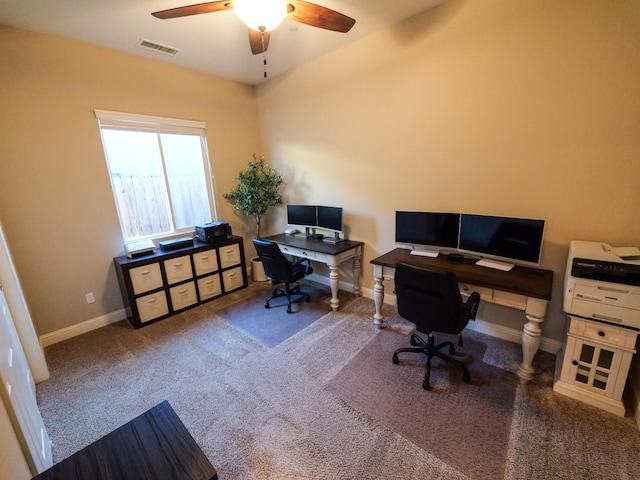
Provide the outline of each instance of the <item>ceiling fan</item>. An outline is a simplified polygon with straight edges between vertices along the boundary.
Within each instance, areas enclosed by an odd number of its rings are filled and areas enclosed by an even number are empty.
[[[268,46],[271,30],[278,26],[281,21],[286,18],[315,27],[345,33],[349,31],[355,23],[354,19],[333,10],[308,2],[299,0],[220,0],[168,9],[152,13],[154,17],[161,19],[168,19],[233,9],[238,16],[249,28],[249,39],[251,50],[254,55],[266,52]]]

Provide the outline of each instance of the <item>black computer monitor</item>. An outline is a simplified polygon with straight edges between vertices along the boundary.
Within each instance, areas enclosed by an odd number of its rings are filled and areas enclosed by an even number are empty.
[[[408,244],[414,247],[425,246],[441,247],[454,249],[457,248],[459,227],[460,213],[422,212],[396,211],[396,224],[395,239],[396,243],[401,243]]]
[[[315,227],[317,223],[317,210],[315,205],[287,205],[287,223],[291,225],[309,227]]]
[[[539,265],[541,255],[545,220],[468,214],[461,214],[459,250],[464,252],[475,253],[492,258],[526,264]]]
[[[343,229],[343,225],[342,221],[343,215],[343,209],[340,207],[318,206],[317,209],[317,227],[327,230],[340,233]]]

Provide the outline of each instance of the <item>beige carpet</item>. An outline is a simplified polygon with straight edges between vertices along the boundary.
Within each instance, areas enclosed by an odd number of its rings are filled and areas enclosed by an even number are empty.
[[[253,294],[267,293],[267,287],[256,283],[244,290],[135,331],[124,321],[46,348],[51,378],[37,387],[39,405],[52,441],[55,462],[64,458],[167,399],[217,470],[221,479],[360,479],[397,478],[426,479],[463,479],[474,478],[456,467],[455,459],[442,460],[429,446],[414,440],[327,390],[330,383],[381,333],[372,323],[373,301],[363,298],[348,302],[343,310],[328,313],[271,349],[234,327],[219,314],[221,310]],[[542,372],[527,386],[516,385],[504,457],[504,479],[640,479],[640,435],[632,417],[622,419],[554,393],[551,388],[554,356],[539,353],[533,365]],[[515,379],[515,366],[520,356],[520,346],[468,331],[466,338],[486,345],[483,362],[503,369],[506,379]],[[407,401],[415,405],[425,394],[416,378],[415,389]],[[487,406],[477,408],[489,426],[497,421]],[[392,317],[394,309],[385,305],[384,314]],[[403,321],[397,318],[390,323],[401,326]],[[463,456],[467,453],[461,448],[455,454]],[[395,381],[396,370],[387,380]],[[389,352],[380,352],[381,357],[388,358]],[[375,394],[369,401],[379,402]]]

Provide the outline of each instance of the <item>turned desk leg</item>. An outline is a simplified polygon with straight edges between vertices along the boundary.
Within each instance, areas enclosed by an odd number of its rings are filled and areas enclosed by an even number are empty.
[[[361,264],[362,248],[358,247],[357,253],[354,259],[353,267],[354,279],[354,294],[361,297],[362,293],[360,282],[361,278],[361,270],[362,272]]]
[[[330,304],[333,311],[337,311],[339,307],[338,289],[339,281],[339,265],[329,265],[330,273],[329,273],[331,293],[332,294]]]
[[[540,346],[541,336],[542,331],[541,326],[544,321],[548,302],[544,300],[532,298],[528,298],[525,313],[527,321],[523,328],[522,339],[523,360],[517,372],[521,384],[526,384],[533,379],[535,370],[532,365],[533,359]]]
[[[382,328],[383,322],[382,309],[384,297],[384,293],[383,276],[382,267],[378,265],[374,265],[374,291],[373,296],[375,308],[374,323],[378,328]]]

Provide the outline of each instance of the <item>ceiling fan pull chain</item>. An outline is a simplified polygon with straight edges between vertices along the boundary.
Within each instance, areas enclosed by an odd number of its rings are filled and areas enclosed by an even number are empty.
[[[266,68],[267,64],[266,53],[264,37],[264,31],[261,31],[262,47],[263,58],[264,78],[267,78],[267,72]]]

